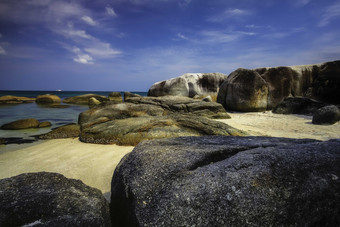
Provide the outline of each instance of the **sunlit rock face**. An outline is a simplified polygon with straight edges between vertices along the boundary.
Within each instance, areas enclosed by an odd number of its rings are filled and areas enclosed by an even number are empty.
[[[169,95],[174,96],[186,96],[186,97],[205,96],[211,95],[212,97],[216,97],[220,86],[227,77],[227,75],[220,73],[188,73],[181,76],[167,80],[155,83],[150,88],[148,92],[148,96],[165,96]]]
[[[324,102],[338,104],[340,103],[340,72],[340,61],[336,61],[315,65],[308,65],[285,67],[260,68],[251,70],[239,69],[231,73],[221,86],[218,93],[217,102],[221,103],[227,110],[248,111],[254,111],[271,110],[283,101],[286,97],[306,97],[315,99]]]

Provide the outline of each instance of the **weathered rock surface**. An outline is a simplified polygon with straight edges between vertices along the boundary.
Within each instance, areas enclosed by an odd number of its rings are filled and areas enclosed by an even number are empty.
[[[325,142],[293,139],[257,137],[233,137],[211,136],[209,137],[185,137],[159,140],[145,141],[136,146],[134,150],[125,156],[115,170],[112,181],[111,210],[112,222],[119,226],[340,226],[340,220],[340,177],[340,140],[333,140]]]
[[[36,99],[34,98],[23,97],[13,96],[1,96],[0,99],[0,104],[15,104],[28,103],[35,102]]]
[[[5,124],[1,126],[1,129],[10,130],[28,129],[29,128],[38,128],[39,126],[39,121],[37,119],[31,118],[27,118],[29,119],[24,119],[18,120]]]
[[[37,173],[31,173],[23,174],[13,177],[0,180],[0,226],[48,226],[111,226],[109,212],[109,207],[107,202],[98,189],[92,188],[86,185],[79,180],[69,179],[60,174],[54,173],[41,172]]]
[[[120,92],[112,92],[110,93],[109,93],[108,97],[110,102],[121,103],[123,102],[123,100],[122,96]]]
[[[40,104],[46,104],[61,103],[61,101],[60,97],[57,96],[52,94],[43,94],[45,95],[40,95],[36,97],[36,102]]]
[[[101,104],[101,102],[95,98],[93,97],[91,97],[88,102],[89,109],[90,108],[92,108],[96,106]]]
[[[219,91],[217,101],[222,104],[225,108],[229,110],[248,111],[247,108],[256,111],[262,111],[264,108],[268,110],[272,109],[288,97],[292,97],[303,96],[315,99],[322,102],[340,104],[340,88],[340,61],[335,61],[317,65],[310,65],[286,67],[261,68],[250,70],[239,69],[232,73],[222,84]],[[240,98],[242,105],[235,105]],[[268,88],[267,99],[266,98],[266,91]],[[247,78],[252,83],[247,83]],[[257,108],[257,103],[262,103]]]
[[[222,104],[228,110],[235,110],[248,112],[249,111],[262,111],[267,109],[268,91],[268,85],[266,81],[254,70],[242,69],[238,69],[229,75],[227,79],[223,83],[220,88],[219,94],[217,98],[217,102]]]
[[[181,76],[167,80],[155,83],[150,88],[148,92],[148,96],[169,96],[167,95],[174,96],[182,96],[189,97],[193,98],[195,95],[204,96],[210,95],[216,97],[220,86],[227,77],[227,75],[220,73],[203,73],[205,74],[199,73],[194,74],[188,73]]]
[[[278,105],[273,109],[273,113],[282,114],[295,114],[312,115],[320,108],[325,106],[326,104],[319,102],[318,101],[303,97],[289,97],[285,99]]]
[[[45,134],[39,135],[38,138],[41,139],[51,139],[70,138],[74,138],[79,137],[80,133],[80,126],[77,124],[69,124],[67,125],[66,125],[55,128],[51,131]]]
[[[312,121],[313,124],[325,125],[334,124],[340,120],[340,111],[338,107],[333,105],[328,105],[330,106],[326,106],[319,109],[314,113]]]
[[[141,95],[129,92],[124,92],[124,101],[129,98],[134,97],[141,97]]]
[[[107,97],[95,94],[87,94],[83,95],[77,96],[65,98],[63,101],[64,103],[77,104],[84,105],[88,105],[89,99],[93,97],[99,101],[102,102],[108,101],[109,99]]]
[[[81,127],[81,133],[80,140],[85,142],[110,144],[114,143],[122,145],[135,145],[141,141],[146,139],[163,138],[194,135],[196,136],[205,135],[247,135],[244,132],[231,127],[225,124],[205,118],[230,118],[221,105],[213,102],[206,102],[185,97],[168,97],[136,97],[128,98],[125,103],[117,104],[109,104],[93,108],[80,114],[78,121]]]

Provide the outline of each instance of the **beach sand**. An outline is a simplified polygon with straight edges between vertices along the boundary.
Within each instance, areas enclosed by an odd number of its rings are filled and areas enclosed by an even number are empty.
[[[129,146],[103,145],[83,143],[76,139],[53,139],[36,145],[13,151],[4,152],[0,154],[0,179],[17,175],[22,173],[43,171],[60,173],[69,178],[79,179],[90,186],[100,189],[107,199],[110,197],[111,181],[114,170],[123,156],[131,151],[135,147]]]
[[[113,171],[123,156],[131,151],[134,147],[130,146],[102,145],[83,143],[76,139],[55,139],[24,148],[0,153],[0,179],[17,175],[22,173],[44,171],[60,173],[69,178],[79,179],[88,185],[100,189],[107,199],[110,195],[110,187]],[[268,111],[264,113],[230,113],[232,119],[218,120],[236,128],[246,131],[252,135],[257,136],[265,136],[295,138],[308,138],[322,140],[326,140],[334,138],[340,138],[340,122],[330,126],[314,125],[311,123],[312,117],[300,115],[279,115]]]

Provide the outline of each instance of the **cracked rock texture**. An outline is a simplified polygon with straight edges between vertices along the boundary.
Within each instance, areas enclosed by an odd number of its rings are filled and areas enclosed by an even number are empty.
[[[44,226],[111,226],[109,212],[109,206],[99,189],[92,188],[86,185],[79,180],[69,179],[60,174],[54,173],[40,172],[38,173],[29,173],[23,174],[13,177],[0,180],[0,226]]]
[[[111,211],[112,223],[117,226],[340,226],[340,140],[321,141],[262,137],[241,137],[207,136],[205,137],[185,137],[147,141],[142,142],[130,153],[124,157],[116,169],[112,181]]]

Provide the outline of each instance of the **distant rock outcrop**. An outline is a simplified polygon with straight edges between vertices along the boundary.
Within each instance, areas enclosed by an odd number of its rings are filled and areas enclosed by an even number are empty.
[[[37,128],[50,127],[52,123],[48,122],[40,122],[36,119],[32,118],[27,118],[29,119],[24,119],[18,120],[2,125],[0,128],[6,130],[16,130],[33,128]]]
[[[0,99],[0,104],[13,104],[30,103],[35,102],[36,99],[34,98],[23,97],[13,96],[1,96]]]
[[[134,150],[123,158],[115,170],[112,181],[111,192],[111,207],[112,223],[119,226],[241,226],[340,226],[340,140],[334,140],[323,142],[312,140],[305,140],[262,137],[232,137],[210,136],[208,137],[186,137],[158,140],[145,141],[136,146]]]
[[[61,103],[61,101],[60,97],[57,96],[52,94],[43,94],[45,95],[40,95],[36,97],[36,102],[40,104],[46,104]]]
[[[192,73],[188,73],[181,76],[167,80],[155,83],[150,88],[148,92],[148,96],[169,96],[167,95],[174,96],[183,96],[192,98],[197,95],[204,97],[210,95],[213,97],[216,97],[220,86],[227,77],[227,75],[220,73],[198,73],[194,74]]]
[[[242,131],[238,130],[222,123],[208,119],[209,118],[230,118],[221,105],[213,102],[206,102],[184,97],[179,97],[169,96],[167,97],[138,97],[128,98],[125,103],[117,104],[108,104],[96,107],[84,112],[79,115],[79,123],[81,127],[81,133],[80,140],[84,142],[94,143],[128,145],[135,145],[144,140],[151,139],[185,136],[216,135],[247,135]]]
[[[340,88],[340,61],[335,61],[317,65],[312,65],[285,67],[259,68],[251,70],[239,69],[233,72],[222,84],[218,93],[217,102],[221,103],[227,110],[248,111],[254,111],[271,110],[288,97],[294,97],[301,96],[315,99],[322,102],[340,104]]]
[[[94,94],[84,94],[84,95],[69,97],[64,99],[63,102],[66,103],[73,104],[88,105],[90,99],[93,97],[96,99],[100,102],[108,101],[109,99],[108,97],[100,95]]]
[[[37,173],[29,173],[23,174],[13,177],[0,180],[0,226],[86,226],[111,226],[109,210],[109,205],[99,190],[88,186],[79,180],[69,179],[60,174],[54,173],[41,172]]]

